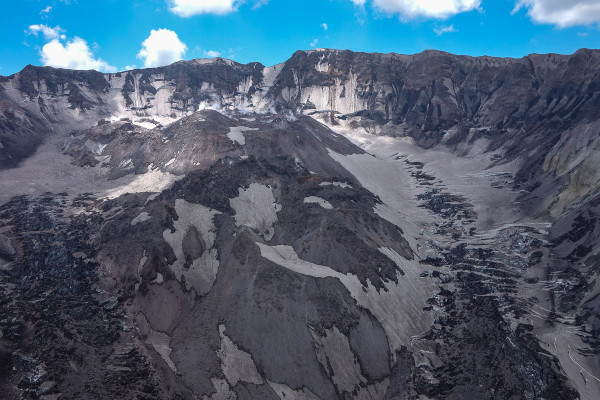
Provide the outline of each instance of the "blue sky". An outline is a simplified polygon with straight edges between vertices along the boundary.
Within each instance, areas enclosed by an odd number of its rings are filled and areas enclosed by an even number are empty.
[[[582,47],[599,48],[600,0],[250,0],[3,0],[3,13],[0,30],[3,39],[0,48],[0,74],[7,75],[17,72],[28,64],[112,71],[135,67],[163,65],[177,60],[220,56],[244,63],[254,61],[272,65],[287,60],[295,50],[322,47],[372,52],[392,52],[410,54],[427,49],[437,49],[459,54],[519,57],[532,53],[571,53]]]

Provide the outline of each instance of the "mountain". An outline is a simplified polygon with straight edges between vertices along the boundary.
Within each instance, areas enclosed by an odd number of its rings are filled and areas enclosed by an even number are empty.
[[[107,74],[30,66],[0,82],[0,388],[7,399],[237,399],[597,399],[600,395],[600,288],[596,285],[600,261],[600,50],[581,50],[572,55],[532,55],[519,59],[459,56],[433,50],[409,56],[319,49],[297,52],[286,62],[270,67],[221,59],[183,61],[164,67]]]

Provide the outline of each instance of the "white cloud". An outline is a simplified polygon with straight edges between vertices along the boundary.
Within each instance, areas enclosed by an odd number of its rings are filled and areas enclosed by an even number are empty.
[[[227,58],[231,60],[233,60],[241,50],[241,47],[240,47],[233,49],[234,48],[229,48]]]
[[[51,66],[55,67],[82,70],[92,69],[104,72],[116,72],[116,68],[99,58],[95,58],[86,41],[80,38],[76,37],[71,41],[67,41],[64,45],[57,37],[44,45],[41,51],[42,63],[47,66]]]
[[[148,38],[142,42],[142,48],[136,57],[143,59],[145,67],[155,67],[167,65],[182,59],[187,49],[187,45],[180,40],[175,32],[167,29],[160,29],[156,30],[152,30]]]
[[[66,41],[65,30],[59,26],[51,27],[44,24],[39,24],[35,25],[30,25],[25,34],[37,36],[41,33],[46,42],[43,46],[40,51],[41,60],[44,65],[60,68],[65,68],[81,70],[93,69],[104,72],[115,72],[116,68],[99,58],[95,58],[93,53],[88,44],[83,38],[76,37],[71,41]],[[97,44],[92,47],[97,47]]]
[[[419,17],[436,18],[446,18],[451,16],[457,14],[474,10],[480,6],[481,0],[370,0],[374,7],[384,12],[393,14],[398,13],[404,18],[415,18]],[[366,0],[351,0],[355,5],[362,6],[366,5]]]
[[[169,10],[174,13],[182,17],[188,17],[201,14],[217,14],[221,15],[236,11],[238,2],[234,0],[169,0],[170,7]],[[262,3],[260,1],[257,5]]]
[[[321,26],[325,32],[326,31],[328,30],[328,25],[326,23],[322,23]]]
[[[439,36],[445,33],[459,32],[457,31],[459,30],[455,28],[453,24],[452,25],[446,26],[434,27],[433,29],[435,33]]]
[[[53,28],[48,26],[44,24],[38,24],[34,25],[30,25],[26,33],[35,35],[36,36],[41,33],[47,41],[54,39],[64,39],[66,38],[64,34],[65,30],[57,26]]]
[[[134,63],[134,65],[126,65],[123,69],[123,70],[128,71],[132,70],[137,69],[137,67]]]
[[[253,11],[255,9],[257,9],[265,5],[267,5],[269,0],[256,0],[254,6],[252,7]]]
[[[207,51],[204,51],[204,56],[210,58],[220,57],[221,55],[221,53],[217,51],[211,50]]]
[[[518,0],[513,12],[517,12],[522,8],[526,8],[531,19],[538,23],[552,24],[562,28],[578,25],[589,25],[595,23],[600,23],[600,0]]]
[[[318,38],[315,38],[315,39],[311,41],[310,45],[311,47],[315,47],[318,43]]]
[[[52,6],[47,6],[47,7],[43,9],[40,11],[40,15],[42,15],[42,17],[46,17],[51,11],[52,10]]]

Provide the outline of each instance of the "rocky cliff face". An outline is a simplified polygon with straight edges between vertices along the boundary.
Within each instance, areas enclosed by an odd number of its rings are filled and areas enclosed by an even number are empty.
[[[437,51],[428,51],[411,56],[392,54],[371,54],[332,50],[297,51],[286,63],[267,68],[257,63],[243,65],[223,59],[184,61],[165,67],[103,75],[93,71],[71,71],[29,66],[19,73],[1,80],[5,126],[0,133],[0,141],[3,145],[0,160],[4,166],[13,166],[31,151],[46,133],[56,129],[66,132],[92,126],[102,118],[112,121],[127,118],[146,128],[164,125],[201,109],[292,112],[310,115],[333,126],[340,125],[384,135],[412,137],[420,146],[430,147],[442,144],[456,151],[468,152],[473,142],[483,142],[487,151],[502,149],[503,163],[520,158],[521,165],[516,177],[520,185],[540,186],[539,177],[548,172],[577,182],[578,189],[570,188],[556,207],[558,213],[583,194],[581,187],[598,187],[599,177],[589,165],[579,165],[596,147],[595,124],[598,119],[600,81],[596,74],[600,61],[599,52],[591,50],[581,50],[572,55],[532,55],[519,59],[457,56]]]
[[[213,398],[334,399],[598,398],[600,394],[597,304],[599,152],[598,77],[600,52],[584,49],[572,55],[533,55],[520,59],[474,58],[433,51],[412,55],[354,53],[349,51],[317,50],[295,53],[287,62],[271,67],[219,59],[184,61],[166,67],[109,74],[31,67],[0,81],[0,387],[8,398]]]

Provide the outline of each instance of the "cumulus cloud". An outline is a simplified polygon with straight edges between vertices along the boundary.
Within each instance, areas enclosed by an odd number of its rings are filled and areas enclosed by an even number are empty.
[[[169,0],[170,6],[169,10],[174,13],[182,17],[189,17],[201,14],[218,14],[220,15],[227,14],[236,10],[238,1],[233,0]]]
[[[99,58],[95,58],[86,41],[80,38],[76,37],[71,41],[67,41],[65,45],[57,37],[44,45],[41,51],[41,56],[43,64],[47,66],[83,70],[92,69],[104,72],[116,72],[116,68]]]
[[[373,6],[381,11],[393,14],[399,14],[404,18],[415,18],[419,17],[434,18],[446,18],[451,16],[457,14],[474,10],[480,6],[481,0],[370,0]],[[367,0],[351,0],[356,6],[364,6]]]
[[[442,34],[446,33],[458,32],[458,29],[455,28],[453,24],[452,25],[446,26],[434,27],[433,29],[435,33],[439,36],[444,35]]]
[[[61,26],[50,27],[45,24],[36,24],[34,25],[30,25],[26,33],[31,34],[37,36],[41,33],[46,40],[59,39],[65,39],[66,37],[64,33],[66,31],[63,29],[59,27]]]
[[[43,46],[40,51],[40,55],[43,65],[61,68],[78,69],[82,70],[93,69],[104,72],[116,72],[116,68],[99,58],[95,57],[87,42],[83,38],[75,37],[72,41],[67,41],[66,31],[59,26],[51,27],[44,24],[37,24],[35,25],[30,25],[25,32],[29,35],[38,36],[42,35],[46,43]]]
[[[148,38],[142,42],[142,48],[136,57],[143,59],[145,67],[155,67],[167,65],[182,59],[187,49],[187,45],[180,40],[175,32],[167,29],[160,29],[156,30],[152,30]]]
[[[213,50],[207,50],[209,51],[204,51],[204,56],[210,58],[220,57],[221,55],[221,53],[217,51]]]
[[[322,23],[321,26],[322,27],[324,31],[327,31],[328,30],[328,26],[327,23]]]
[[[515,8],[513,12],[516,12],[523,8],[528,9],[528,14],[532,20],[538,23],[552,24],[562,28],[578,25],[589,25],[595,23],[600,23],[600,0],[519,0],[516,4]]]

